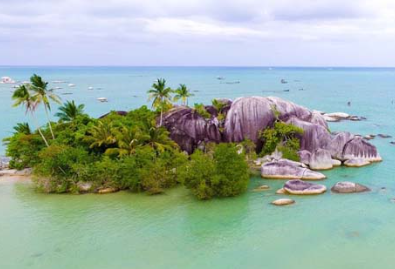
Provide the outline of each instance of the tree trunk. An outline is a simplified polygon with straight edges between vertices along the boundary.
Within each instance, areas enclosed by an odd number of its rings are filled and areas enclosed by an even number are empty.
[[[32,118],[34,122],[35,123],[33,124],[37,126],[37,129],[42,138],[45,143],[48,148],[49,146],[48,141],[47,141],[40,128],[40,126],[39,128],[36,120],[33,114],[32,113]]]
[[[160,123],[159,127],[163,126],[162,125],[162,121],[163,117],[162,119],[163,115],[163,107],[161,107],[160,118]]]
[[[45,112],[46,112],[47,119],[49,126],[52,137],[52,139],[56,139],[55,138],[52,128],[49,116],[48,110],[46,106],[45,105],[44,103]]]

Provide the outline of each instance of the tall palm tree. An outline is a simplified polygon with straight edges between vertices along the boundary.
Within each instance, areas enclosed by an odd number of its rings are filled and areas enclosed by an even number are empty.
[[[42,103],[44,107],[51,134],[53,139],[55,139],[54,133],[53,132],[49,115],[49,111],[51,110],[50,101],[51,100],[57,103],[60,103],[60,98],[55,94],[54,94],[52,89],[48,89],[48,82],[43,81],[41,77],[35,74],[30,78],[31,85],[30,89],[32,90],[35,101],[38,106],[41,102]]]
[[[83,115],[84,113],[84,109],[85,105],[81,104],[77,106],[74,101],[69,101],[65,102],[60,108],[59,106],[59,112],[54,115],[59,118],[62,122],[63,121],[67,122],[75,120],[78,117],[76,116]]]
[[[194,94],[192,94],[185,84],[180,84],[178,88],[175,90],[176,96],[175,94],[174,100],[177,101],[181,99],[184,106],[187,106],[188,104],[188,98],[194,96]]]
[[[166,80],[164,79],[157,79],[157,82],[152,85],[152,90],[151,88],[148,92],[149,96],[149,100],[153,100],[152,105],[152,107],[159,108],[160,108],[160,122],[159,126],[162,126],[163,116],[163,109],[165,105],[171,103],[171,94],[173,91],[170,87],[166,87]]]
[[[25,112],[27,115],[30,111],[31,116],[33,120],[34,121],[39,133],[41,136],[47,147],[49,147],[49,145],[46,139],[36,121],[34,113],[37,107],[37,103],[34,96],[31,95],[26,85],[20,85],[14,92],[12,96],[12,99],[16,102],[14,102],[13,106],[16,107],[21,105],[25,107]]]

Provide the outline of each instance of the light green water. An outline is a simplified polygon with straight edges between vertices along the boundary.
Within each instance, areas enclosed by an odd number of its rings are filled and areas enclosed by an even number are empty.
[[[25,182],[0,181],[0,268],[68,268],[271,268],[394,268],[395,230],[395,205],[389,201],[394,195],[393,189],[381,190],[380,181],[372,183],[372,175],[380,168],[378,164],[361,169],[339,169],[328,172],[329,179],[322,182],[329,187],[339,180],[357,179],[363,183],[369,182],[373,189],[371,193],[344,195],[327,193],[319,196],[303,197],[294,197],[296,204],[288,207],[277,207],[270,205],[271,201],[280,196],[273,193],[284,181],[263,180],[258,178],[251,179],[251,189],[261,184],[269,184],[272,189],[265,192],[248,192],[240,197],[199,203],[182,187],[172,190],[165,195],[153,197],[125,192],[107,195],[47,195],[34,192],[31,185]]]

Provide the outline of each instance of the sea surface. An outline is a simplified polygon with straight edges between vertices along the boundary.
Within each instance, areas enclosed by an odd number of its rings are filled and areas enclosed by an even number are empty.
[[[294,196],[296,204],[285,207],[273,207],[270,202],[280,197],[274,192],[283,185],[284,180],[264,180],[253,176],[248,192],[236,198],[197,201],[183,186],[173,189],[158,197],[124,192],[106,195],[49,195],[37,193],[29,182],[0,179],[0,268],[74,269],[129,268],[155,269],[168,268],[213,268],[324,269],[343,268],[348,269],[395,268],[395,202],[395,145],[390,144],[391,139],[377,138],[370,141],[376,145],[384,161],[364,168],[338,168],[324,172],[328,178],[321,182],[329,188],[338,181],[355,181],[366,185],[372,189],[370,193],[341,195],[328,192],[322,195],[305,197]],[[353,115],[364,116],[368,120],[357,122],[347,121],[329,124],[332,131],[349,131],[363,135],[383,133],[395,136],[395,68],[356,68],[182,67],[0,67],[0,76],[9,76],[18,81],[28,80],[34,72],[50,82],[60,80],[67,83],[51,83],[50,87],[62,87],[55,91],[64,99],[86,104],[86,112],[97,117],[111,110],[128,110],[148,104],[146,92],[156,78],[165,78],[172,88],[183,82],[196,94],[188,103],[207,103],[218,97],[233,99],[242,96],[277,96],[314,109],[329,112],[346,112]],[[12,133],[12,128],[17,122],[29,121],[22,108],[11,108],[12,85],[0,84],[0,137],[4,138]],[[271,187],[269,191],[253,192],[254,187],[265,184]],[[108,103],[98,103],[97,97],[107,97]],[[38,113],[41,124],[45,122],[42,111]],[[5,154],[5,147],[1,146],[0,155]],[[280,83],[282,78],[289,83]],[[76,84],[72,89],[68,83]],[[54,105],[52,115],[57,111]]]

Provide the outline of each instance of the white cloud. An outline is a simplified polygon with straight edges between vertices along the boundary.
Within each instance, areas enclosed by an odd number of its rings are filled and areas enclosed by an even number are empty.
[[[352,1],[336,0],[232,0],[225,1],[201,0],[111,0],[65,0],[61,1],[53,0],[0,0],[0,50],[7,52],[7,63],[13,63],[13,56],[17,53],[21,63],[41,61],[45,52],[52,51],[55,55],[59,54],[57,62],[66,62],[67,55],[81,54],[80,60],[92,62],[92,58],[86,58],[83,52],[90,48],[89,54],[105,56],[109,49],[122,52],[122,57],[130,60],[138,55],[151,55],[153,50],[159,46],[176,57],[175,46],[179,51],[191,49],[204,51],[207,55],[206,62],[215,64],[211,53],[216,54],[221,51],[234,48],[233,55],[241,54],[240,47],[255,49],[255,54],[270,56],[268,51],[258,49],[274,43],[280,44],[291,59],[294,44],[301,48],[305,47],[305,53],[311,52],[311,45],[315,50],[324,49],[349,49],[357,43],[369,44],[369,48],[377,46],[377,51],[372,50],[368,53],[375,53],[386,64],[395,65],[391,58],[384,60],[386,51],[379,48],[383,43],[395,45],[395,2],[391,0],[356,0]],[[185,56],[185,64],[195,64],[197,55]],[[366,46],[355,47],[362,54],[366,53]],[[329,56],[322,55],[317,64],[327,61]],[[151,64],[158,64],[155,59],[146,59]],[[125,51],[128,45],[134,51]],[[37,49],[37,56],[32,52],[33,48]],[[105,64],[109,59],[102,58]],[[137,64],[132,59],[130,64]],[[179,43],[174,45],[175,40]]]

